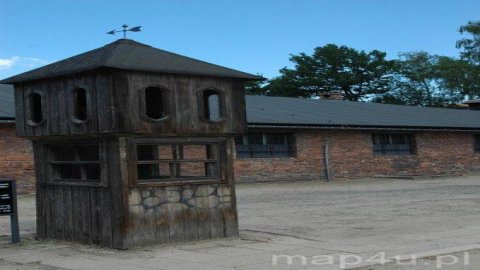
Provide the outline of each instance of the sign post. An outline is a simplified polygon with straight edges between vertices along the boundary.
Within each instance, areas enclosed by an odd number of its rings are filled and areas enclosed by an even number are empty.
[[[17,204],[15,180],[0,180],[0,216],[4,216],[9,215],[11,223],[11,239],[12,243],[19,243],[20,241],[19,226],[18,219]]]

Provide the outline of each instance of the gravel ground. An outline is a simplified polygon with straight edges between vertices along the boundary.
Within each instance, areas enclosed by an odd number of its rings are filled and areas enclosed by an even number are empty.
[[[58,267],[51,266],[41,265],[43,264],[37,262],[24,264],[13,262],[9,262],[4,260],[0,260],[0,269],[5,270],[59,270],[63,268],[58,268]]]
[[[17,199],[19,215],[20,233],[24,235],[30,235],[34,234],[36,230],[35,227],[36,226],[35,222],[36,218],[35,217],[36,213],[35,202],[35,195],[20,195]],[[10,235],[10,216],[0,216],[0,236]],[[2,241],[0,238],[0,244]]]
[[[480,243],[480,176],[475,176],[418,180],[398,180],[372,179],[318,184],[313,182],[268,184],[256,184],[240,185],[237,189],[237,196],[241,229],[308,239],[321,242],[336,250],[354,252],[384,251],[402,254],[412,252],[420,252],[434,249]]]
[[[480,267],[480,250],[476,249],[465,252],[460,252],[435,256],[430,256],[416,260],[408,260],[390,263],[385,265],[380,265],[357,268],[354,270],[402,270],[406,269],[411,270],[432,270],[436,269],[453,270],[478,270]]]
[[[362,262],[347,267],[359,267],[363,270],[434,269],[477,269],[480,264],[480,217],[479,213],[480,197],[480,176],[475,176],[415,180],[403,180],[369,179],[329,183],[319,182],[241,184],[237,185],[237,195],[241,235],[240,239],[226,240],[124,251],[117,251],[61,242],[37,242],[31,236],[35,230],[35,208],[33,195],[19,198],[21,232],[25,237],[23,245],[8,245],[8,217],[0,217],[0,269],[12,270],[97,269],[220,269],[341,269],[341,256],[357,256]],[[402,265],[395,262],[384,265],[370,266],[366,259],[383,252],[388,260],[398,255],[419,257],[415,265]],[[281,254],[305,256],[307,265],[281,263],[273,266],[272,257]],[[438,254],[449,254],[459,257],[459,263],[449,266],[447,261],[441,268],[437,268]],[[311,264],[316,255],[326,255],[334,258],[334,264],[324,268]],[[463,251],[470,250],[470,263],[466,266],[462,260]]]

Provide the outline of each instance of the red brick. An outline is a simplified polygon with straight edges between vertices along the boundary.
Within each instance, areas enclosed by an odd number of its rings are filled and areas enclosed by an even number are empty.
[[[35,180],[33,168],[33,155],[31,143],[27,140],[16,136],[15,129],[13,124],[0,124],[0,178],[11,179],[15,179],[17,183],[17,191],[20,193],[30,193],[35,191]]]
[[[371,132],[361,131],[300,131],[295,134],[297,146],[297,157],[235,159],[234,165],[236,182],[269,181],[325,180],[324,157],[323,146],[328,139],[329,145],[329,153],[330,173],[336,179],[343,179],[369,177],[377,175],[421,175],[444,174],[466,174],[480,171],[480,154],[475,154],[473,147],[474,140],[472,134],[464,133],[430,132],[416,133],[417,154],[405,156],[375,156],[372,149]],[[17,180],[19,193],[34,192],[34,181],[33,158],[31,143],[27,140],[17,137],[12,124],[7,125],[3,124],[0,128],[0,178],[13,178]]]
[[[375,155],[372,149],[371,132],[361,131],[302,131],[296,133],[297,157],[291,158],[279,158],[271,159],[263,158],[235,159],[235,175],[238,182],[254,181],[272,181],[314,179],[316,180],[325,179],[324,158],[323,146],[328,138],[329,144],[329,166],[331,175],[336,179],[371,177],[377,175],[423,175],[446,174],[466,174],[480,171],[480,155],[474,153],[473,144],[473,135],[466,133],[426,132],[416,133],[417,154],[402,156],[383,156]]]

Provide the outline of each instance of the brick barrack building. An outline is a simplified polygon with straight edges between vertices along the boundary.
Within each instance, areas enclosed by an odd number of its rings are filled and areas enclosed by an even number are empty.
[[[248,134],[236,138],[236,153],[234,165],[237,182],[287,181],[308,180],[334,180],[380,176],[423,176],[474,173],[480,171],[480,111],[468,110],[429,108],[344,101],[340,100],[323,100],[254,96],[246,96],[247,110]],[[20,193],[34,192],[34,175],[32,150],[30,142],[16,136],[14,122],[13,87],[0,84],[0,178],[12,178],[17,180]]]

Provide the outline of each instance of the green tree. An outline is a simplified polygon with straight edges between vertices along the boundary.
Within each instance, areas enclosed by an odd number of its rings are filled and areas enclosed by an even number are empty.
[[[462,59],[466,60],[473,64],[480,65],[480,21],[469,21],[467,24],[460,27],[459,32],[462,34],[468,34],[472,35],[472,37],[459,40],[456,45],[458,49],[459,48],[464,49],[460,54]]]
[[[451,61],[445,61],[443,70],[448,69],[447,76],[445,76],[445,82],[449,88],[457,88],[461,91],[463,95],[469,99],[476,99],[480,98],[480,21],[469,21],[468,23],[460,27],[459,32],[462,34],[468,34],[472,36],[457,41],[456,47],[462,49],[460,53],[461,60]]]
[[[460,102],[466,98],[469,99],[477,99],[480,95],[480,71],[479,67],[467,61],[459,59],[455,59],[448,57],[439,57],[436,67],[437,73],[440,80],[440,84],[446,92],[445,94],[449,96],[454,102]]]
[[[391,74],[394,66],[394,61],[386,60],[386,53],[375,50],[370,52],[360,51],[344,46],[338,46],[333,44],[329,44],[322,47],[315,48],[313,55],[308,55],[304,53],[297,55],[292,55],[290,59],[294,64],[294,69],[284,68],[280,70],[280,76],[270,80],[266,88],[266,94],[275,96],[310,97],[323,92],[342,92],[347,100],[358,101],[358,100],[367,99],[373,95],[387,92],[389,83],[389,74]]]
[[[245,94],[248,95],[266,95],[265,82],[263,81],[247,81],[245,84]]]
[[[454,69],[459,63],[453,59],[446,57],[440,57],[436,55],[431,55],[426,52],[411,52],[400,54],[396,69],[397,71],[390,85],[390,90],[386,93],[373,98],[375,102],[422,106],[443,106],[450,104],[458,103],[462,98],[462,93],[461,88],[456,86],[454,80],[459,74]],[[444,77],[451,79],[447,82]]]

